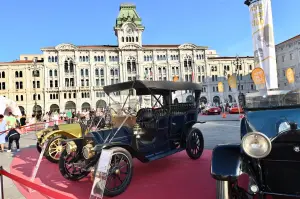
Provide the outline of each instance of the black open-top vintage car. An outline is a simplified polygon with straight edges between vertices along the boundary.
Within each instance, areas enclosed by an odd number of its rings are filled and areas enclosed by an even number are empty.
[[[265,198],[269,195],[275,198],[284,196],[285,197],[289,196],[293,198],[300,197],[300,188],[299,184],[300,174],[300,129],[298,125],[300,122],[300,90],[292,91],[269,91],[267,96],[261,96],[257,93],[247,94],[243,101],[245,116],[241,121],[240,133],[241,139],[241,144],[231,144],[219,145],[214,148],[212,156],[211,169],[211,174],[213,178],[217,180],[217,199],[236,199],[253,198],[255,195],[261,199]],[[249,178],[249,182],[248,189],[239,187],[237,181],[241,174],[246,174]]]
[[[79,180],[87,175],[92,171],[95,175],[96,165],[100,156],[102,149],[114,149],[113,157],[111,162],[106,185],[104,195],[109,196],[115,196],[120,194],[126,189],[130,182],[133,174],[133,163],[132,158],[136,158],[144,163],[162,158],[184,150],[185,150],[191,159],[197,159],[202,155],[204,144],[204,140],[201,131],[193,126],[197,121],[198,115],[197,111],[202,85],[188,82],[150,81],[143,81],[137,80],[128,82],[120,83],[104,87],[105,93],[111,97],[116,92],[119,96],[122,91],[128,90],[125,102],[121,109],[126,114],[112,117],[110,127],[94,132],[87,133],[83,138],[68,140],[67,145],[61,156],[59,164],[60,171],[65,178],[71,180]],[[140,108],[137,113],[133,111],[135,107],[129,103],[125,109],[125,107],[130,98],[139,98],[146,95],[150,96],[156,101],[153,107],[145,108]],[[172,99],[174,92],[180,90],[185,91],[189,91],[193,94],[194,100],[187,103],[179,103],[178,100]],[[141,101],[137,100],[138,104]]]

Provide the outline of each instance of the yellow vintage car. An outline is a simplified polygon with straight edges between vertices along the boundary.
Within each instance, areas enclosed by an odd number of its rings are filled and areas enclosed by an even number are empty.
[[[72,124],[62,124],[55,127],[42,130],[36,133],[37,141],[37,142],[36,146],[39,153],[42,151],[42,148],[45,142],[48,141],[47,145],[45,149],[44,155],[47,159],[48,160],[53,163],[58,163],[60,156],[61,153],[64,147],[61,143],[64,140],[72,138],[79,138],[83,136],[83,131],[85,134],[87,130],[82,127],[81,128],[82,124],[76,123]]]

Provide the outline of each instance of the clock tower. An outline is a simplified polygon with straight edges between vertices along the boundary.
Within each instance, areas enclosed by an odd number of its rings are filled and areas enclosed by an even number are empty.
[[[116,23],[114,27],[115,35],[117,36],[118,42],[118,46],[121,47],[128,44],[136,44],[140,46],[142,46],[142,32],[144,31],[144,27],[142,24],[142,20],[139,16],[136,11],[136,6],[132,4],[121,4],[120,7],[118,16],[116,20]]]

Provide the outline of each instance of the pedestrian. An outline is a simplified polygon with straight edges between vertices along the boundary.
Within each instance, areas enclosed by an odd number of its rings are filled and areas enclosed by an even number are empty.
[[[44,114],[43,119],[44,124],[45,122],[45,129],[47,129],[49,125],[49,113],[47,112],[48,113]]]
[[[17,123],[17,121],[16,117],[13,116],[11,111],[10,113],[9,111],[8,116],[6,119],[8,129],[15,128]]]
[[[5,138],[6,136],[6,132],[5,132],[7,127],[6,125],[6,121],[4,119],[4,115],[0,114],[0,138],[1,152],[4,152],[4,145],[6,142]]]
[[[20,119],[21,129],[22,133],[26,133],[26,127],[25,129],[26,121],[26,116],[24,113]]]
[[[8,132],[5,138],[8,143],[9,143],[7,152],[11,152],[12,144],[14,142],[16,143],[17,151],[20,151],[19,146],[20,134],[19,129],[15,128],[15,129],[8,130],[10,131]],[[19,127],[18,125],[17,127]]]

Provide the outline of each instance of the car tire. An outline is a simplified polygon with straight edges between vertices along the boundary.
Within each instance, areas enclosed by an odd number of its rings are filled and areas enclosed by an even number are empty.
[[[42,146],[41,148],[38,142],[36,144],[36,148],[39,153],[41,153],[42,149]]]
[[[202,153],[203,153],[204,145],[204,140],[202,132],[199,129],[195,128],[191,128],[188,133],[186,139],[186,151],[188,155],[191,159],[195,160],[201,157]]]
[[[246,192],[246,191],[241,188],[238,187],[237,189],[233,188],[233,184],[236,184],[229,181],[221,181],[217,180],[216,183],[216,199],[250,199],[250,197]]]
[[[104,194],[104,196],[111,197],[113,197],[119,195],[125,191],[131,182],[133,174],[133,168],[134,168],[133,164],[133,160],[131,155],[126,149],[119,147],[115,147],[113,153],[111,162],[113,162],[115,157],[117,157],[117,155],[120,155],[126,159],[127,159],[129,167],[128,169],[129,169],[128,173],[123,182],[120,186],[120,188],[115,190],[110,190],[105,187]],[[110,170],[107,176],[107,182],[109,179],[109,177],[114,175],[116,174],[110,173],[112,171]],[[98,162],[95,167],[95,170],[93,175],[96,176],[96,169],[98,166]]]
[[[62,141],[66,138],[60,135],[56,135],[58,136],[55,136],[49,139],[48,143],[46,147],[44,155],[47,160],[53,163],[57,164],[59,162],[60,156],[60,155],[56,158],[55,158],[50,154],[49,153],[49,148],[54,144],[57,142]],[[63,149],[59,152],[61,153],[63,150]]]
[[[91,171],[86,171],[82,172],[79,174],[70,174],[67,170],[65,166],[66,162],[66,158],[67,159],[69,155],[67,154],[66,149],[64,149],[60,157],[59,162],[59,168],[60,172],[65,179],[72,181],[78,181],[82,179],[87,176],[90,172]],[[76,158],[77,154],[76,154],[74,158]]]

